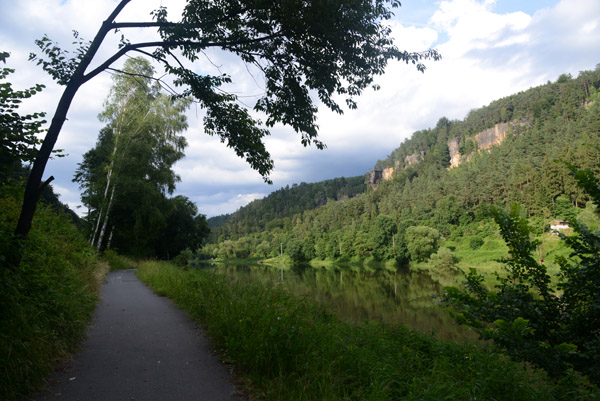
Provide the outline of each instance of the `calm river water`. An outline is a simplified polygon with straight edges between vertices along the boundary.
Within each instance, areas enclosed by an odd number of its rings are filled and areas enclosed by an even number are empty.
[[[439,296],[444,288],[426,272],[405,269],[395,272],[384,269],[373,269],[351,266],[338,266],[331,268],[318,268],[307,266],[301,266],[286,270],[265,266],[201,265],[200,269],[208,269],[228,276],[235,280],[253,281],[270,286],[282,286],[296,296],[305,296],[322,304],[337,314],[341,319],[357,323],[367,320],[374,320],[389,323],[401,323],[418,331],[430,334],[441,339],[460,341],[477,337],[464,327],[455,325],[451,317],[441,304]]]

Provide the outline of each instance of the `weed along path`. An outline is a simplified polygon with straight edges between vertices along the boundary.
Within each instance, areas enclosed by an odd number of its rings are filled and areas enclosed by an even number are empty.
[[[166,298],[157,296],[136,277],[134,270],[121,270],[110,273],[102,290],[102,297],[95,313],[93,325],[88,329],[88,336],[80,352],[49,384],[47,393],[39,395],[35,400],[94,401],[125,401],[129,400],[152,401],[171,400],[184,401],[188,400],[201,401],[242,400],[242,396],[237,395],[231,376],[225,367],[212,352],[210,345],[183,311],[179,310]]]

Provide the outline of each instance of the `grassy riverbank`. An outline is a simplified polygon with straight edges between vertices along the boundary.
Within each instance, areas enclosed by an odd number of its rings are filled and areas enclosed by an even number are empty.
[[[19,269],[9,269],[4,265],[4,257],[13,251],[10,232],[14,229],[20,208],[19,191],[7,186],[0,188],[0,259],[3,265],[0,271],[0,399],[8,401],[22,398],[41,385],[54,366],[69,355],[84,337],[86,328],[91,318],[100,284],[108,268],[108,264],[99,262],[95,251],[90,247],[77,230],[65,217],[59,216],[49,207],[40,206],[36,214]]]
[[[284,254],[283,255],[270,258],[259,258],[255,257],[241,258],[231,258],[225,259],[219,258],[208,260],[197,260],[196,263],[220,264],[249,266],[260,265],[286,269],[287,271],[297,265],[288,255]],[[401,267],[394,260],[390,260],[382,262],[371,260],[345,261],[312,259],[311,261],[300,263],[303,265],[308,265],[314,268],[336,269],[340,267],[355,267],[369,269],[373,270],[378,269],[383,269],[395,271]]]
[[[233,366],[239,377],[248,385],[255,399],[276,400],[440,400],[533,400],[576,399],[575,394],[560,390],[538,374],[527,370],[498,354],[471,346],[438,341],[428,336],[415,333],[403,327],[371,323],[359,325],[344,323],[312,302],[295,298],[281,289],[266,288],[252,283],[230,282],[223,276],[204,271],[179,269],[167,263],[145,262],[140,265],[138,275],[158,293],[170,297],[204,327],[216,346]]]

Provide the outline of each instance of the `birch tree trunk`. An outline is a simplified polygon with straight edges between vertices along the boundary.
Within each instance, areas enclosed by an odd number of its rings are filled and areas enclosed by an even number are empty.
[[[113,185],[109,202],[106,209],[106,212],[100,233],[100,235],[98,239],[96,247],[97,247],[97,250],[100,250],[107,225],[108,220],[109,220],[112,203],[114,198],[115,190],[116,185]]]
[[[118,135],[115,141],[111,158],[111,162],[107,174],[107,180],[100,209],[96,220],[95,227],[93,230],[91,239],[90,244],[93,246],[98,233],[99,228],[102,220],[102,216],[107,197],[107,196],[111,181],[111,178],[114,166],[114,160],[115,160],[118,147]]]
[[[106,248],[106,249],[110,249],[111,244],[113,236],[114,230],[114,226],[115,225],[111,226],[111,229],[108,241]]]

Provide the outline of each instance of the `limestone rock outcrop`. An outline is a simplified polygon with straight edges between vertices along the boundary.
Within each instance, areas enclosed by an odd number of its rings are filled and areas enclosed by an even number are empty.
[[[501,144],[505,140],[508,130],[514,125],[511,123],[500,123],[492,127],[482,131],[475,136],[478,147],[481,150],[486,150],[494,146]]]
[[[393,177],[394,169],[395,171],[394,167],[390,167],[388,168],[387,168],[382,171],[382,180],[385,181],[386,181],[392,178]]]
[[[532,121],[526,117],[506,123],[498,123],[493,127],[482,131],[475,135],[474,139],[477,144],[478,151],[487,150],[502,143],[506,138],[510,130],[517,126],[529,126]],[[460,154],[460,148],[462,144],[460,138],[456,137],[448,141],[448,145],[450,157],[450,169],[459,166],[463,161],[468,161],[473,157],[474,153],[463,155]]]
[[[380,169],[375,169],[369,172],[368,182],[372,189],[376,189],[382,181],[386,181],[392,179],[395,171],[399,168],[401,162],[397,161],[395,163],[395,167],[389,167],[382,170]]]
[[[424,151],[420,151],[406,156],[404,161],[405,163],[405,167],[408,167],[424,160],[425,153]],[[399,164],[398,160],[396,163]]]
[[[461,155],[459,150],[460,148],[460,140],[459,136],[449,140],[448,142],[448,146],[450,158],[450,168],[453,168],[458,166],[461,162]]]
[[[382,170],[375,169],[371,171],[370,170],[368,178],[368,182],[372,189],[374,190],[378,187],[381,182],[383,174],[382,175]]]

